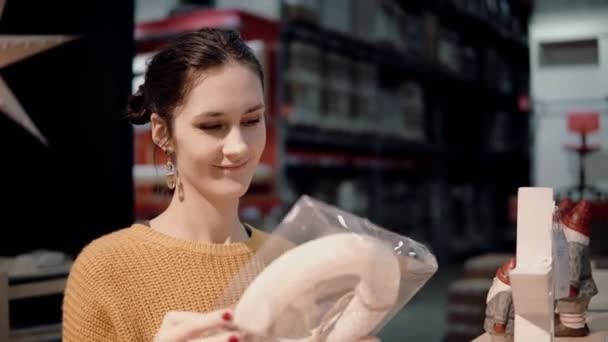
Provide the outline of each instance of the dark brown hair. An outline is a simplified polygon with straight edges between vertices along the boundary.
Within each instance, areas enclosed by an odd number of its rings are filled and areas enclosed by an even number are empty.
[[[189,33],[178,38],[158,52],[151,60],[145,74],[145,80],[136,93],[130,98],[128,106],[128,117],[133,124],[145,124],[150,122],[151,113],[156,113],[163,118],[169,127],[170,133],[173,112],[184,100],[198,75],[207,70],[224,65],[230,62],[238,62],[248,67],[258,75],[264,87],[264,79],[262,67],[252,50],[246,45],[237,31],[211,28],[205,28],[198,31]]]

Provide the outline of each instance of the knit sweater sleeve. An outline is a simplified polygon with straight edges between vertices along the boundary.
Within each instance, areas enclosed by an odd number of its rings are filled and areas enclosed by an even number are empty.
[[[107,284],[104,284],[99,275],[104,273],[99,269],[95,251],[86,247],[75,261],[69,275],[66,286],[63,304],[63,322],[62,341],[66,342],[79,341],[117,341],[117,336],[109,314],[103,300],[103,290]]]

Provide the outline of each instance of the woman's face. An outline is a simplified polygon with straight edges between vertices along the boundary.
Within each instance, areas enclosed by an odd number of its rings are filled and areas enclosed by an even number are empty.
[[[245,194],[250,184],[265,146],[266,137],[264,92],[259,78],[251,69],[239,63],[230,63],[199,75],[182,105],[176,109],[174,116],[172,140],[176,155],[176,166],[179,179],[187,189],[194,189],[204,196],[213,198],[240,197]]]

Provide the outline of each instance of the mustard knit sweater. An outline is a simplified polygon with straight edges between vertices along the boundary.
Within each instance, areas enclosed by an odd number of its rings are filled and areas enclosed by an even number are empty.
[[[136,224],[130,227],[109,234],[97,239],[85,247],[76,259],[69,276],[65,292],[63,307],[63,341],[151,341],[159,328],[165,314],[169,311],[186,311],[203,312],[216,309],[220,298],[223,303],[234,304],[239,298],[223,298],[226,288],[236,274],[247,262],[268,235],[250,227],[251,237],[245,242],[226,244],[199,243],[179,239],[157,232],[145,225]]]

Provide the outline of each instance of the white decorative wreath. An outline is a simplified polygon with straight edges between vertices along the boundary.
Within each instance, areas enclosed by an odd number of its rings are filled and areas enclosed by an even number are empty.
[[[300,342],[315,341],[337,342],[354,341],[368,335],[378,326],[397,303],[399,294],[401,274],[398,257],[391,248],[378,239],[368,236],[349,233],[338,233],[319,238],[302,244],[286,252],[270,264],[249,286],[244,292],[235,309],[235,324],[255,339],[264,340],[275,337],[276,324],[287,309],[303,297],[314,296],[314,292],[318,285],[348,276],[358,279],[353,289],[334,302],[332,308],[325,313],[318,326],[312,329],[309,336],[294,338],[278,338],[279,341],[296,341]]]

